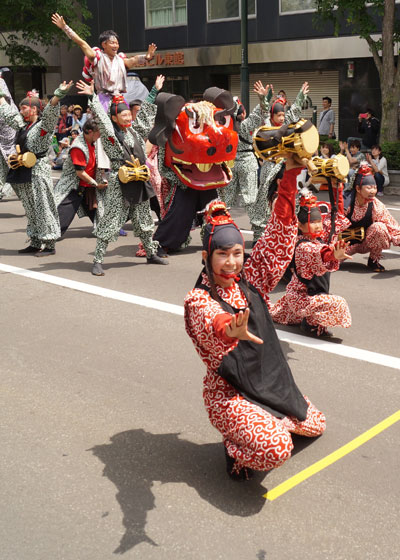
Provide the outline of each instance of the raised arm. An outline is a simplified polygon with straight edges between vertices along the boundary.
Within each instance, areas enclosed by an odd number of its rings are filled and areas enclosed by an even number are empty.
[[[124,59],[124,63],[127,69],[131,69],[131,68],[136,66],[145,61],[149,61],[153,59],[155,55],[155,51],[157,50],[157,46],[154,43],[150,43],[152,44],[149,44],[147,53],[145,54],[136,55],[132,57]]]
[[[278,195],[273,212],[264,233],[258,241],[245,265],[246,279],[256,287],[269,306],[268,293],[273,290],[291,261],[293,254],[297,232],[297,219],[295,215],[295,199],[297,191],[297,177],[302,167],[291,154],[286,160],[286,170],[279,184]]]
[[[93,63],[95,57],[95,53],[93,49],[89,45],[86,41],[85,41],[75,32],[67,25],[63,17],[56,13],[51,16],[52,23],[64,32],[67,36],[70,39],[79,46],[86,57]]]
[[[304,82],[295,100],[291,106],[287,111],[285,115],[285,123],[288,124],[298,121],[301,117],[302,111],[302,107],[306,97],[309,92],[309,86],[308,82]]]

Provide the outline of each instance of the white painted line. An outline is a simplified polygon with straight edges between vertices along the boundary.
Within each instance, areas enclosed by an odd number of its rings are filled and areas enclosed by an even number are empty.
[[[388,210],[395,211],[400,211],[400,207],[387,207],[386,205],[386,209]]]
[[[13,274],[59,286],[115,300],[121,301],[171,313],[177,315],[183,316],[183,307],[180,306],[146,298],[93,285],[16,267],[0,263],[0,271]],[[277,333],[280,340],[291,343],[338,355],[400,370],[400,358],[373,352],[366,350],[311,338],[277,329]]]
[[[249,234],[253,235],[253,231],[248,230],[240,229],[241,233],[247,234],[251,235]]]
[[[383,250],[383,253],[396,255],[400,255],[400,251],[388,250]]]
[[[183,316],[183,307],[180,306],[146,298],[93,285],[46,274],[16,267],[0,263],[0,271],[6,272],[71,289],[107,298],[143,306]]]

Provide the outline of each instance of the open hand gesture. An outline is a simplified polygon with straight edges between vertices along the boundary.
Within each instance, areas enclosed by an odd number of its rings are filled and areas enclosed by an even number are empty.
[[[62,30],[63,30],[66,25],[64,18],[57,13],[56,13],[51,16],[52,23],[54,24]]]
[[[93,95],[94,91],[94,81],[89,84],[83,81],[84,80],[80,80],[76,83],[76,87],[78,90],[78,94],[90,96]]]
[[[236,338],[240,340],[248,340],[257,344],[263,344],[262,340],[256,336],[252,334],[247,330],[250,311],[248,307],[244,312],[241,311],[233,316],[231,321],[226,327],[226,333],[229,337]]]
[[[309,84],[308,82],[304,82],[302,86],[301,90],[305,96],[307,96],[309,92]]]
[[[352,256],[346,254],[346,251],[350,243],[343,240],[338,240],[334,245],[333,249],[334,255],[337,260],[342,261],[348,259],[352,259]]]
[[[156,44],[152,43],[148,45],[148,50],[146,55],[145,58],[149,61],[153,59],[155,55],[155,50],[156,52],[157,48]]]
[[[155,82],[155,86],[158,91],[160,91],[162,88],[165,80],[165,76],[163,75],[158,75]]]
[[[270,86],[268,83],[264,88],[261,81],[256,81],[258,82],[255,82],[253,91],[259,95],[260,96],[266,96],[270,87]]]

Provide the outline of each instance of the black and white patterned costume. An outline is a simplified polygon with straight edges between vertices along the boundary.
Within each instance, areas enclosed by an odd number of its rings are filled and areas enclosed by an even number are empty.
[[[140,238],[148,258],[156,254],[159,244],[152,239],[154,228],[154,223],[151,213],[149,200],[135,204],[127,202],[123,195],[118,177],[118,169],[123,165],[126,158],[123,148],[117,137],[111,120],[104,110],[96,94],[89,101],[89,105],[98,123],[103,147],[111,163],[108,186],[104,194],[104,213],[101,217],[95,229],[97,241],[94,259],[94,263],[102,263],[109,242],[117,240],[120,228],[130,219],[132,222],[134,235]],[[138,144],[145,153],[145,140],[152,127],[157,109],[154,105],[144,100],[135,120],[125,134],[125,143],[133,148]]]
[[[7,161],[8,160],[8,156],[15,152],[15,141],[16,131],[5,123],[3,118],[0,118],[0,199],[11,194],[12,193],[12,189],[10,185],[6,180],[9,169]],[[17,111],[18,110],[14,103],[6,83],[4,79],[0,78],[0,89],[4,92],[7,103]]]
[[[268,220],[270,216],[270,210],[267,197],[270,185],[282,167],[283,163],[276,163],[272,161],[264,161],[261,169],[257,199],[254,205],[255,213],[252,222],[252,228],[254,232],[254,241],[257,241],[264,231]],[[296,122],[301,118],[302,108],[305,99],[305,95],[301,89],[292,105],[285,113],[285,117],[284,124],[288,124]],[[272,126],[269,116],[263,125]]]
[[[264,124],[269,106],[265,96],[260,96],[260,103],[240,124],[238,133],[239,139],[232,180],[227,186],[222,189],[218,189],[218,196],[225,202],[228,207],[234,206],[239,193],[243,198],[246,210],[250,220],[253,231],[256,231],[258,211],[256,204],[258,189],[258,162],[253,150],[252,140],[254,131]]]
[[[46,156],[48,150],[52,142],[53,132],[59,116],[59,103],[54,106],[49,103],[45,108],[41,118],[34,123],[26,123],[16,108],[6,104],[0,105],[0,119],[6,124],[18,132],[14,142],[18,143],[18,134],[26,133],[26,146],[29,151],[39,156],[33,168],[30,182],[16,183],[13,179],[7,178],[24,207],[28,221],[27,234],[30,238],[32,247],[39,248],[44,244],[49,248],[54,248],[55,242],[60,235],[60,229],[57,210],[54,196],[51,169]]]

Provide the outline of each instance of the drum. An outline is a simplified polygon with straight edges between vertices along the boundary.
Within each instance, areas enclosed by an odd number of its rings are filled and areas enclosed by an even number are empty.
[[[347,177],[350,167],[347,157],[341,154],[340,154],[328,159],[317,157],[311,158],[316,170],[315,172],[311,172],[312,176],[310,180],[313,184],[322,183],[327,183],[327,177],[332,177],[342,181]]]
[[[148,168],[145,164],[141,165],[139,159],[132,157],[132,161],[126,159],[126,165],[124,165],[119,168],[118,175],[120,181],[125,184],[132,181],[140,181],[147,182],[150,178],[150,172]]]
[[[34,153],[30,152],[26,152],[22,154],[20,153],[11,154],[8,158],[8,164],[11,169],[16,169],[22,166],[27,168],[31,168],[36,164],[37,159]]]
[[[338,240],[343,240],[347,242],[350,242],[351,245],[355,243],[359,243],[363,241],[365,237],[365,231],[364,227],[358,227],[356,228],[349,228],[345,230],[338,235]]]
[[[319,143],[319,136],[317,128],[309,120],[301,119],[297,122],[281,127],[277,127],[261,126],[255,133],[253,139],[253,146],[256,156],[264,160],[275,160],[282,157],[288,152],[295,153],[301,159],[305,158],[309,160],[317,150]]]

